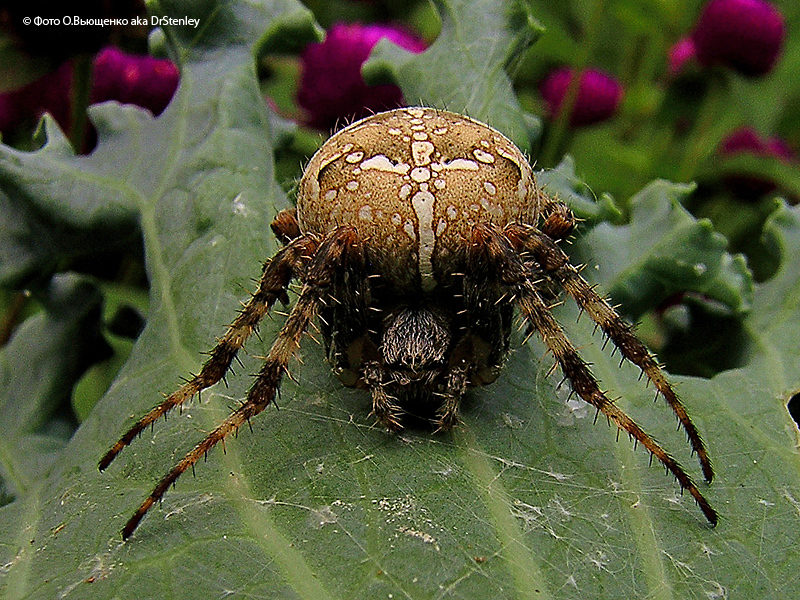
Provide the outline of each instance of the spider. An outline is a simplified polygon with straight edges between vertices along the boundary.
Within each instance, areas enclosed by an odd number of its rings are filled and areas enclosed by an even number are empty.
[[[315,318],[319,323],[328,360],[344,385],[369,390],[374,418],[388,430],[399,431],[411,405],[427,407],[437,429],[445,432],[459,423],[459,404],[466,389],[495,382],[508,355],[515,307],[528,328],[537,331],[577,394],[655,456],[690,494],[713,526],[719,517],[683,467],[606,395],[554,317],[546,300],[549,286],[556,284],[568,293],[620,350],[623,357],[638,366],[677,416],[701,465],[705,481],[712,481],[713,469],[700,434],[655,359],[615,310],[582,278],[558,243],[570,235],[576,222],[569,209],[540,190],[530,166],[515,144],[491,127],[467,117],[430,108],[411,107],[376,114],[349,125],[328,139],[311,159],[300,181],[296,210],[281,211],[270,226],[284,247],[265,264],[258,287],[211,353],[200,372],[134,424],[100,461],[101,471],[149,425],[224,377],[238,351],[277,301],[288,304],[287,288],[294,278],[302,284],[298,297],[243,402],[165,475],[124,526],[122,537],[128,539],[151,507],[179,477],[218,443],[265,409],[273,401],[290,360]]]

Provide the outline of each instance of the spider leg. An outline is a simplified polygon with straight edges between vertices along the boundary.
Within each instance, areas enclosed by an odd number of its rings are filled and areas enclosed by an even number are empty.
[[[300,237],[301,233],[297,220],[295,208],[281,210],[272,222],[270,226],[273,232],[282,244],[287,245],[293,240]]]
[[[216,444],[229,434],[236,431],[252,417],[259,414],[267,405],[248,400],[216,428],[201,442],[196,446],[178,463],[172,469],[157,485],[128,521],[122,531],[123,540],[127,540],[131,536],[141,520],[156,501],[158,501],[183,472],[190,468]]]
[[[552,239],[558,241],[565,239],[571,234],[575,227],[576,223],[576,219],[569,207],[562,202],[548,198],[545,204],[542,213],[543,219],[541,230],[543,232]]]
[[[602,392],[586,364],[579,355],[553,317],[533,286],[524,283],[520,290],[519,305],[524,315],[533,325],[555,356],[564,373],[569,379],[574,389],[583,400],[597,408],[610,419],[622,430],[626,431],[649,451],[675,476],[682,488],[689,491],[710,523],[715,526],[719,517],[692,480],[677,461],[666,452],[663,448]]]
[[[468,382],[467,369],[465,366],[451,367],[447,374],[447,381],[442,404],[437,413],[437,431],[448,431],[460,422],[459,412],[460,404]]]
[[[466,254],[460,286],[461,295],[457,297],[463,305],[463,310],[457,312],[461,329],[458,340],[451,352],[449,363],[442,371],[444,382],[441,404],[437,412],[437,431],[448,431],[460,422],[459,411],[462,398],[468,384],[481,385],[491,383],[498,377],[502,365],[509,352],[514,307],[507,285],[498,279],[494,266],[499,257],[487,256],[491,251],[478,230]]]
[[[682,488],[688,490],[710,523],[716,526],[718,515],[679,463],[625,413],[611,401],[601,389],[588,367],[567,337],[526,273],[525,265],[507,237],[487,227],[476,230],[475,238],[482,238],[487,254],[497,260],[498,273],[503,280],[513,284],[517,303],[524,317],[536,330],[555,357],[562,370],[571,383],[574,390],[585,401],[594,406],[616,424],[619,429],[623,430],[644,446],[675,476]]]
[[[98,466],[101,471],[105,470],[120,452],[134,440],[143,430],[173,409],[214,384],[224,377],[237,353],[262,319],[278,299],[288,301],[286,289],[292,277],[305,270],[307,260],[316,250],[318,243],[314,237],[300,237],[278,252],[274,258],[265,264],[258,289],[240,311],[237,317],[220,340],[199,372],[133,425],[108,451],[101,459]]]
[[[125,525],[122,534],[124,539],[129,538],[152,505],[159,500],[175,481],[218,443],[265,409],[274,399],[283,375],[287,370],[288,362],[300,345],[300,340],[328,295],[332,274],[346,253],[354,244],[355,233],[352,228],[342,227],[327,235],[312,259],[304,278],[304,285],[297,301],[271,348],[255,381],[249,390],[245,402],[190,451],[170,471],[157,485]]]
[[[365,365],[363,377],[364,381],[372,396],[372,414],[380,425],[390,431],[397,432],[403,429],[400,419],[402,411],[395,401],[397,399],[386,392],[386,384],[383,379],[383,367],[376,361],[372,361]]]
[[[518,250],[526,250],[532,253],[539,265],[559,282],[565,291],[573,297],[577,302],[601,328],[620,350],[623,356],[641,369],[663,397],[676,415],[687,435],[694,451],[698,456],[705,480],[709,482],[713,479],[713,469],[704,443],[697,429],[690,419],[684,406],[653,356],[644,345],[634,334],[632,329],[578,272],[562,249],[546,235],[532,228],[519,225],[513,225],[506,228],[506,236]]]

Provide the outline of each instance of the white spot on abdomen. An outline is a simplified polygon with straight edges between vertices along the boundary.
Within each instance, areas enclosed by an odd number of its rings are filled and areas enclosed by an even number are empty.
[[[473,151],[473,154],[478,161],[489,164],[494,163],[495,159],[493,155],[479,148]]]
[[[405,174],[410,170],[410,165],[403,163],[394,164],[388,157],[379,154],[363,161],[360,166],[362,170],[374,169],[376,170],[401,174]]]
[[[346,156],[345,159],[348,163],[356,163],[362,160],[365,154],[361,151],[357,151]]]
[[[521,178],[518,183],[518,196],[520,200],[524,202],[527,198],[528,194],[528,188],[524,178]]]
[[[496,218],[501,218],[504,216],[504,212],[503,207],[499,205],[491,202],[485,198],[481,198],[480,201],[481,206],[491,215]]]
[[[370,205],[364,205],[359,209],[358,216],[360,220],[365,221],[372,221],[372,210]]]
[[[425,182],[429,180],[431,176],[431,172],[428,168],[422,167],[417,167],[412,170],[410,174],[411,179],[419,183]]]
[[[434,145],[428,141],[413,141],[411,147],[412,155],[415,165],[422,166],[429,164],[431,161],[431,155],[434,151]]]
[[[479,169],[478,164],[474,161],[467,159],[460,158],[456,158],[448,162],[442,163],[441,168],[451,170],[466,170],[475,171]]]
[[[413,240],[417,239],[414,223],[410,219],[405,221],[403,228],[407,235]]]
[[[433,228],[433,213],[435,197],[428,191],[418,191],[412,198],[412,205],[418,218],[419,230],[419,267],[421,278],[421,284],[424,291],[430,291],[437,285],[433,273],[432,256],[436,238]]]

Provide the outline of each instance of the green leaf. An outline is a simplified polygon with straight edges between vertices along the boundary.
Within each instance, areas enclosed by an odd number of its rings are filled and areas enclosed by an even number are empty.
[[[38,279],[45,279],[58,269],[61,261],[78,257],[92,257],[138,243],[139,233],[134,199],[129,188],[120,184],[137,165],[126,165],[124,160],[135,140],[119,140],[120,129],[133,128],[147,119],[144,112],[133,108],[114,111],[114,119],[103,123],[107,151],[119,153],[120,165],[92,154],[88,157],[76,157],[68,141],[51,118],[45,117],[41,127],[48,139],[47,145],[37,152],[27,153],[4,147],[0,164],[0,208],[3,218],[0,228],[0,281],[5,285],[19,285]]]
[[[0,350],[0,432],[0,460],[3,476],[0,497],[25,498],[47,473],[50,465],[63,449],[69,437],[71,428],[60,413],[60,407],[68,403],[72,387],[88,365],[107,353],[107,348],[99,333],[101,296],[95,286],[81,277],[72,274],[56,275],[40,299],[44,309],[21,325],[7,345]]]
[[[744,313],[749,309],[753,292],[752,279],[743,256],[729,254],[725,251],[727,240],[714,230],[710,221],[692,217],[681,205],[681,200],[695,188],[691,185],[680,185],[658,180],[652,183],[631,199],[632,216],[630,225],[621,227],[601,223],[587,235],[585,242],[591,249],[589,255],[577,254],[586,262],[602,262],[603,279],[610,282],[609,291],[616,302],[624,306],[625,313],[636,319],[648,309],[659,305],[676,294],[693,292],[720,303],[734,313]]]
[[[112,388],[49,467],[0,511],[0,596],[7,598],[137,598],[250,596],[273,598],[629,598],[790,597],[797,585],[799,499],[797,431],[785,408],[786,399],[800,388],[797,342],[800,337],[800,210],[782,207],[769,223],[768,236],[781,257],[777,275],[754,290],[751,313],[741,318],[754,343],[745,365],[711,379],[673,378],[715,459],[717,480],[702,490],[721,514],[720,526],[710,529],[689,497],[680,495],[678,485],[601,422],[593,426],[594,413],[560,388],[539,341],[516,349],[498,382],[467,394],[463,427],[448,436],[413,430],[397,437],[373,427],[365,392],[341,388],[311,340],[304,340],[302,362],[290,365],[300,384],[285,382],[277,410],[269,410],[197,468],[196,478],[186,474],[125,544],[119,529],[166,470],[237,405],[283,319],[268,319],[236,373],[132,444],[104,474],[96,471],[97,460],[128,426],[201,365],[202,357],[229,322],[276,243],[268,233],[269,219],[288,203],[272,176],[274,134],[256,85],[253,61],[268,29],[280,40],[274,22],[308,22],[298,3],[203,3],[190,13],[201,18],[202,32],[168,29],[171,48],[183,61],[179,94],[159,119],[111,104],[94,111],[101,144],[90,158],[59,152],[58,132],[39,153],[0,152],[3,189],[11,182],[50,219],[79,209],[84,187],[97,190],[97,211],[115,202],[140,222],[152,291],[148,324]],[[659,182],[642,193],[627,227],[599,226],[568,248],[605,290],[627,290],[631,277],[647,282],[642,304],[678,287],[685,274],[675,256],[709,259],[708,278],[688,278],[738,311],[746,306],[746,286],[735,286],[736,264],[710,229],[679,210],[673,199],[682,189]],[[686,442],[632,367],[619,364],[569,302],[556,313],[610,394],[696,474]],[[472,41],[455,36],[437,64],[419,75],[428,81],[471,72],[462,59]],[[20,393],[14,407],[29,414],[43,396]],[[653,247],[673,266],[661,273],[661,262],[640,257]],[[40,165],[49,166],[54,181],[33,179]],[[476,17],[463,10],[452,15],[455,25]],[[489,105],[490,90],[480,87],[477,105]],[[184,17],[190,10],[176,2],[170,14]]]
[[[598,201],[594,199],[592,193],[576,174],[574,160],[567,155],[557,167],[540,172],[538,176],[538,181],[544,191],[549,195],[568,205],[576,217],[590,225],[605,221],[616,223],[622,222],[622,211],[608,194],[602,194]]]

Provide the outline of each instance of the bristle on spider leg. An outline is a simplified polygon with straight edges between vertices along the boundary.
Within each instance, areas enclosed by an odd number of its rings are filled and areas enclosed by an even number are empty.
[[[526,335],[523,340],[522,343],[523,346],[527,344],[530,339],[534,334],[534,331],[530,331],[526,333]]]
[[[547,371],[545,376],[549,378],[556,370],[558,366],[557,360]],[[560,389],[566,380],[567,382],[567,378],[568,377],[564,376],[557,385],[555,389]]]

